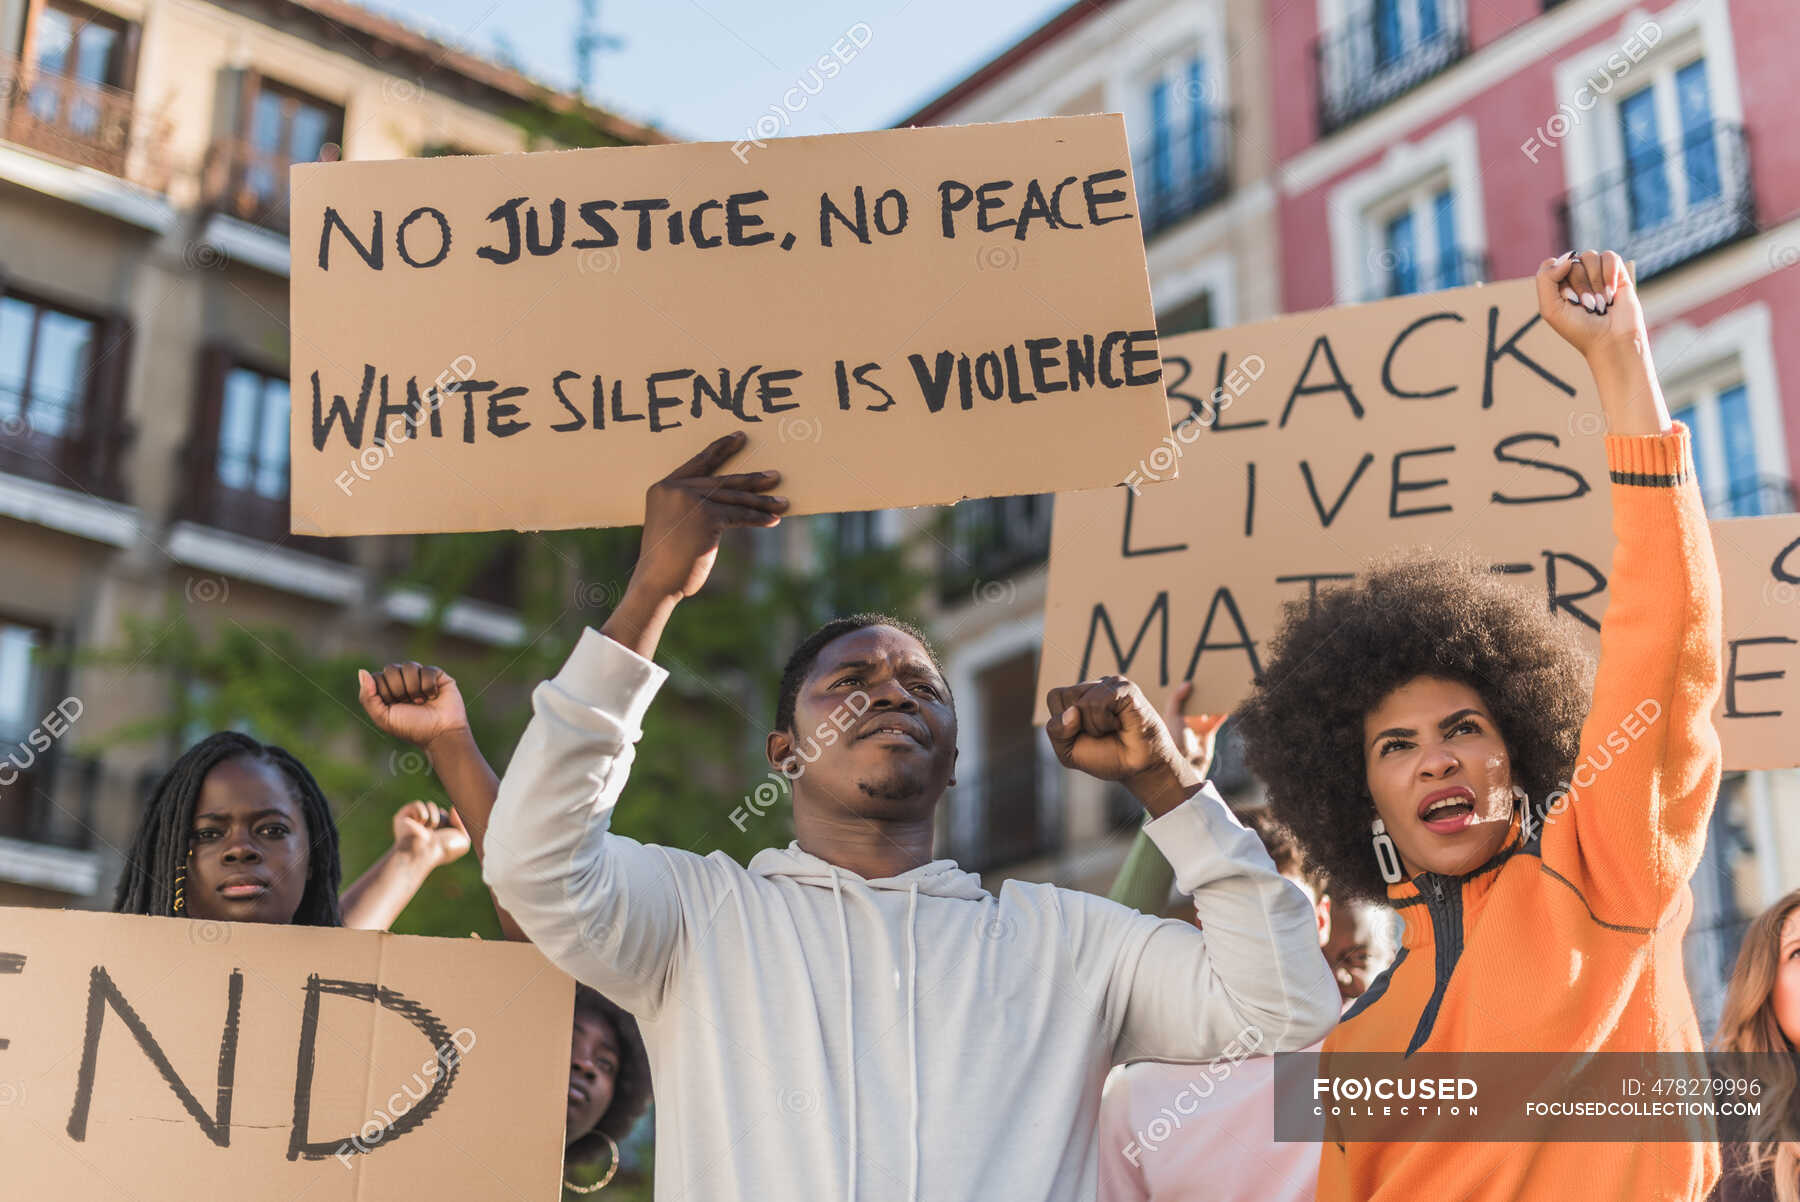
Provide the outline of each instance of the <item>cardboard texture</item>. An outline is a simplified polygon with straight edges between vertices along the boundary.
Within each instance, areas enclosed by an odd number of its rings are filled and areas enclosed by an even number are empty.
[[[154,1202],[204,1198],[342,1200],[553,1198],[559,1197],[574,985],[529,945],[10,907],[0,911],[0,1148],[9,1199],[131,1198]]]
[[[1353,575],[1372,558],[1403,546],[1465,551],[1486,559],[1580,630],[1595,656],[1614,543],[1601,407],[1583,359],[1538,319],[1534,283],[1528,279],[1283,317],[1262,323],[1168,339],[1162,348],[1172,431],[1127,486],[1056,498],[1039,690],[1112,673],[1128,675],[1160,702],[1181,679],[1195,681],[1189,712],[1226,711],[1248,694],[1287,604]],[[1800,515],[1714,522],[1726,600],[1726,665],[1737,643],[1737,668],[1718,715],[1727,768],[1768,768],[1800,765],[1800,741],[1780,734],[1782,718],[1800,709]]]
[[[295,166],[292,170],[292,531],[316,535],[629,525],[641,522],[644,490],[715,437],[744,428],[751,440],[726,471],[779,469],[795,514],[957,502],[961,498],[1101,487],[1119,482],[1161,436],[1164,407],[1151,301],[1122,117],[1105,116],[782,139],[753,150],[717,143]]]

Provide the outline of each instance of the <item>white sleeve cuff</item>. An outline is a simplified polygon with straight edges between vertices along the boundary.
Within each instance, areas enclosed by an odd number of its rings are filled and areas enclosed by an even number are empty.
[[[1246,857],[1273,872],[1275,867],[1257,836],[1240,823],[1209,780],[1196,793],[1170,811],[1146,823],[1144,829],[1176,873],[1178,890],[1190,894],[1200,885],[1233,872],[1237,862]]]
[[[630,742],[640,737],[642,720],[669,672],[593,628],[588,626],[551,684],[573,700],[613,717],[624,729]]]

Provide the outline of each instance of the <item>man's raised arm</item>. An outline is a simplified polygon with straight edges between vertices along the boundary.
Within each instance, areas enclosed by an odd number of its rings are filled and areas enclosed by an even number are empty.
[[[564,970],[604,992],[635,1013],[652,1013],[658,1006],[684,923],[676,860],[691,854],[647,845],[609,832],[611,814],[627,780],[644,714],[668,673],[650,661],[674,605],[703,586],[727,526],[774,526],[787,502],[763,493],[780,481],[775,472],[720,476],[713,473],[746,442],[740,433],[716,441],[648,490],[640,557],[621,604],[601,630],[586,630],[561,671],[533,692],[533,716],[501,781],[485,841],[484,880],[524,933]]]
[[[1099,998],[1117,1035],[1114,1057],[1198,1061],[1232,1054],[1298,1050],[1322,1037],[1337,1020],[1338,992],[1319,949],[1313,908],[1297,885],[1280,876],[1258,838],[1236,821],[1214,789],[1205,782],[1136,685],[1120,677],[1110,677],[1050,691],[1047,733],[1063,765],[1124,784],[1152,815],[1145,831],[1175,870],[1178,887],[1193,898],[1202,930],[1136,913],[1104,899],[1079,894],[1064,911],[1074,954],[1088,988]]]

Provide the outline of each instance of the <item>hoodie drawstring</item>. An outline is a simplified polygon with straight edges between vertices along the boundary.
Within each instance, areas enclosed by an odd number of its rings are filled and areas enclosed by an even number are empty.
[[[919,892],[916,880],[910,886],[907,927],[908,996],[907,998],[909,1061],[911,1093],[911,1108],[909,1162],[909,1202],[917,1202],[918,1193],[919,1133],[919,1106],[918,1063],[916,1044],[916,914]]]
[[[918,1196],[919,1132],[919,1104],[916,1005],[916,918],[919,890],[917,881],[910,883],[907,917],[907,1004],[910,1100],[909,1145],[909,1201],[916,1202]],[[845,1027],[849,1061],[849,1154],[847,1166],[848,1202],[855,1202],[857,1195],[857,1107],[854,1002],[846,910],[844,906],[840,874],[835,866],[831,866],[830,873],[839,922],[841,955],[844,968],[845,996]]]
[[[840,943],[844,972],[845,996],[845,1028],[848,1047],[849,1073],[848,1097],[850,1137],[847,1165],[848,1189],[848,1202],[857,1202],[857,1103],[854,1010],[854,993],[851,975],[851,963],[846,914],[842,897],[841,880],[837,867],[831,866],[830,873],[840,928]]]

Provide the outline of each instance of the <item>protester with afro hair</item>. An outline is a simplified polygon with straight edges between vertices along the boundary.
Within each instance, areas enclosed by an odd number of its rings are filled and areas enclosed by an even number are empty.
[[[1544,262],[1536,275],[1541,320],[1585,355],[1605,411],[1616,546],[1591,707],[1587,707],[1582,657],[1542,606],[1470,564],[1418,556],[1385,564],[1288,618],[1261,683],[1238,716],[1250,767],[1267,783],[1271,805],[1339,891],[1385,898],[1405,921],[1400,954],[1327,1036],[1324,1054],[1444,1052],[1692,1052],[1704,1046],[1682,971],[1682,938],[1693,910],[1689,881],[1699,862],[1720,776],[1719,740],[1709,717],[1720,689],[1721,591],[1685,426],[1671,422],[1656,379],[1637,290],[1617,255],[1588,252]],[[1568,1197],[1578,1189],[1606,1198],[1699,1199],[1719,1176],[1718,1146],[1706,1143],[1464,1143],[1340,1141],[1327,1134],[1321,1155],[1320,1199],[1506,1199]]]

